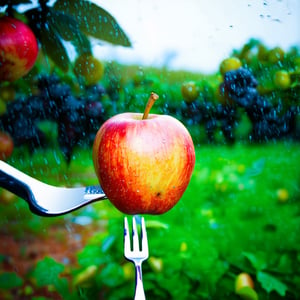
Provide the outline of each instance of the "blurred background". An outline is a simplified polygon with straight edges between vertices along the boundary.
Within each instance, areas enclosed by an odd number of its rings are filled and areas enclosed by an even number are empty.
[[[292,46],[300,44],[300,3],[296,0],[250,1],[227,0],[223,1],[213,0],[209,1],[189,0],[183,2],[178,0],[166,1],[129,0],[124,2],[116,1],[94,1],[110,12],[117,19],[129,37],[132,43],[132,48],[115,47],[108,45],[98,45],[95,41],[95,55],[102,59],[115,59],[123,63],[157,66],[166,66],[172,69],[184,69],[207,73],[217,72],[220,61],[230,55],[233,49],[238,48],[252,38],[259,39],[269,47],[279,46],[286,50]]]
[[[11,0],[0,2],[0,141],[0,159],[31,176],[52,185],[74,187],[98,184],[92,159],[92,148],[97,130],[110,117],[127,111],[142,112],[152,90],[161,96],[150,112],[174,116],[185,125],[193,138],[196,154],[196,164],[190,183],[181,200],[169,211],[161,215],[145,215],[150,256],[143,266],[143,278],[147,299],[205,300],[210,299],[250,300],[267,299],[300,299],[300,146],[300,0],[269,1],[199,0],[172,1],[162,0],[93,1],[83,0]],[[123,256],[123,230],[124,214],[117,210],[109,200],[97,202],[62,216],[47,218],[32,214],[26,201],[0,187],[0,299],[29,300],[65,299],[70,300],[129,300],[134,296],[134,267]],[[20,48],[28,55],[25,60],[19,56]],[[12,45],[6,46],[6,36],[11,37]],[[28,37],[30,42],[25,42],[19,37]],[[26,59],[32,63],[30,67],[25,66]]]

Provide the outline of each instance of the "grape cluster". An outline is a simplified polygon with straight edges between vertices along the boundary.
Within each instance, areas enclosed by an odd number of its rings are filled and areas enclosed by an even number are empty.
[[[6,113],[0,117],[0,128],[11,135],[14,141],[15,146],[23,145],[27,145],[31,151],[38,147],[45,146],[47,142],[45,134],[38,126],[40,121],[49,120],[57,123],[57,128],[58,144],[68,163],[70,162],[74,147],[83,143],[89,143],[93,142],[95,134],[105,119],[105,113],[102,105],[100,101],[105,92],[104,88],[98,84],[87,88],[83,97],[75,97],[72,93],[70,86],[61,82],[59,78],[55,75],[50,75],[39,78],[37,85],[39,90],[39,94],[30,96],[26,98],[20,98],[8,104]]]
[[[276,140],[285,137],[296,139],[300,138],[297,126],[297,116],[300,115],[300,110],[298,105],[286,107],[279,101],[277,105],[272,104],[267,97],[260,95],[257,89],[258,82],[250,70],[241,67],[234,70],[228,71],[223,74],[224,79],[218,88],[223,98],[223,103],[216,104],[212,98],[202,96],[192,102],[184,102],[179,109],[169,108],[170,113],[174,113],[182,116],[183,121],[187,126],[192,125],[200,125],[204,126],[206,133],[208,142],[213,143],[215,138],[215,134],[218,129],[221,131],[227,144],[233,144],[236,139],[234,130],[238,125],[241,118],[241,113],[246,113],[252,126],[249,136],[249,140],[255,142],[262,142],[272,140]]]
[[[256,88],[257,86],[257,81],[251,72],[244,68],[239,68],[239,69],[228,72],[224,74],[224,81],[221,86],[221,88],[228,97],[238,106],[243,108],[252,124],[252,129],[249,136],[250,140],[257,141],[257,142],[266,141],[273,139],[277,139],[288,136],[294,137],[297,135],[296,120],[297,116],[299,113],[299,107],[293,106],[289,107],[285,112],[280,102],[275,106],[270,103],[267,98],[260,95]]]
[[[238,116],[236,112],[236,107],[231,105],[216,104],[209,100],[204,98],[202,101],[197,100],[190,103],[183,103],[179,110],[175,110],[170,107],[169,111],[178,115],[182,115],[183,121],[187,126],[200,124],[204,126],[207,137],[209,143],[215,143],[215,133],[217,129],[220,129],[225,139],[228,144],[232,144],[235,142],[234,129],[238,123]]]

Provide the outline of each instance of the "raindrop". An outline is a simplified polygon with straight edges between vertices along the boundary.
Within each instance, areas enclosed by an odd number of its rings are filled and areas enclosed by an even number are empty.
[[[87,225],[91,224],[92,222],[92,218],[87,216],[78,216],[72,219],[72,221],[73,223],[84,226]]]
[[[61,164],[61,161],[58,155],[57,156],[57,151],[54,151],[53,155],[54,153],[54,158],[58,166],[59,165]]]

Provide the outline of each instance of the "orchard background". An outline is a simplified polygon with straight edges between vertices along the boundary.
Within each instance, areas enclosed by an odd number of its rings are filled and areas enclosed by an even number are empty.
[[[145,216],[149,242],[150,257],[144,264],[144,283],[147,299],[300,299],[300,264],[299,149],[300,52],[296,46],[286,51],[279,47],[269,48],[260,41],[253,38],[220,62],[220,71],[210,75],[148,67],[122,65],[117,62],[100,61],[94,57],[89,37],[127,47],[131,43],[115,19],[107,12],[87,1],[77,0],[66,7],[62,0],[49,7],[46,1],[39,1],[39,6],[23,13],[17,11],[18,5],[29,1],[10,1],[10,5],[5,7],[5,14],[21,20],[33,30],[39,44],[39,56],[30,72],[18,80],[0,82],[0,98],[1,158],[31,176],[54,185],[74,186],[98,184],[92,162],[92,143],[96,132],[104,121],[115,114],[127,111],[142,112],[150,91],[155,91],[161,98],[152,109],[153,113],[170,114],[182,121],[190,131],[196,148],[196,166],[190,185],[180,202],[168,213],[158,216]],[[96,203],[62,217],[44,218],[31,214],[26,202],[5,190],[0,191],[0,237],[0,296],[4,299],[132,299],[134,284],[134,268],[123,257],[123,215],[107,201]],[[241,272],[251,276],[255,284],[236,289],[236,281]],[[65,40],[71,42],[77,51],[77,58],[72,62],[64,45]],[[99,16],[109,21],[103,30],[94,30],[93,22],[99,23]],[[78,6],[91,15],[87,22],[77,12]],[[4,152],[9,142],[13,151]]]

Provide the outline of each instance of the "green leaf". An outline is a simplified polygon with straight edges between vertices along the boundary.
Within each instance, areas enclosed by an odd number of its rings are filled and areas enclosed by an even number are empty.
[[[61,38],[56,30],[52,26],[48,25],[48,27],[45,23],[46,26],[41,29],[41,37],[42,47],[45,54],[46,55],[51,58],[56,65],[65,72],[68,71],[70,65],[70,61],[66,50],[64,46]]]
[[[34,32],[41,44],[44,54],[52,59],[55,64],[62,70],[67,72],[70,65],[70,61],[67,52],[63,43],[63,40],[60,34],[57,30],[48,19],[51,19],[51,14],[49,8],[45,11],[38,8],[34,8],[25,12],[27,19],[28,17],[30,27]]]
[[[278,293],[279,295],[284,296],[287,290],[287,286],[279,280],[271,275],[267,273],[263,272],[258,272],[257,275],[257,279],[261,284],[264,289],[269,293],[272,291],[274,291]]]
[[[86,35],[81,32],[76,19],[71,16],[55,10],[50,8],[47,20],[51,27],[55,28],[56,32],[61,36],[61,38],[67,41],[71,41],[79,55],[83,53],[91,53],[91,44],[89,40]]]
[[[58,282],[59,278],[59,274],[64,271],[64,265],[55,261],[54,259],[49,257],[45,257],[44,259],[38,262],[36,268],[34,269],[33,276],[36,278],[37,284],[39,287],[50,285],[54,285]]]
[[[37,286],[40,287],[52,285],[54,286],[56,291],[65,299],[69,294],[69,286],[68,282],[66,278],[61,278],[60,275],[64,270],[65,268],[63,264],[56,262],[53,258],[49,257],[45,257],[45,258],[37,263],[36,267],[33,272],[33,275],[36,279]]]
[[[94,245],[86,245],[81,251],[77,253],[77,257],[79,265],[87,267],[91,265],[98,265],[98,266],[106,262],[107,258],[107,255],[103,255],[100,246]]]
[[[13,288],[22,286],[23,282],[22,278],[19,277],[16,273],[12,272],[6,272],[1,274],[0,275],[0,289],[11,289]]]
[[[102,40],[109,42],[113,44],[125,46],[132,46],[128,38],[122,29],[114,18],[107,11],[100,7],[95,4],[88,1],[80,0],[64,1],[66,0],[58,0],[54,5],[54,9],[64,12],[65,14],[72,15],[77,21],[81,30],[86,34],[96,38]]]
[[[267,266],[265,254],[261,252],[256,252],[255,254],[248,252],[243,252],[243,254],[249,261],[254,268],[254,269],[258,271],[263,269]]]
[[[236,292],[243,300],[258,300],[258,296],[255,290],[250,287],[244,287],[240,289]]]
[[[8,4],[15,6],[22,4],[30,4],[33,2],[30,0],[9,0],[11,1],[6,1],[5,5],[6,4],[10,3]],[[0,6],[4,5],[2,3],[1,2]]]
[[[111,287],[117,286],[123,282],[124,278],[124,273],[122,268],[119,264],[113,263],[111,262],[103,268],[100,275],[101,281],[101,283]]]

